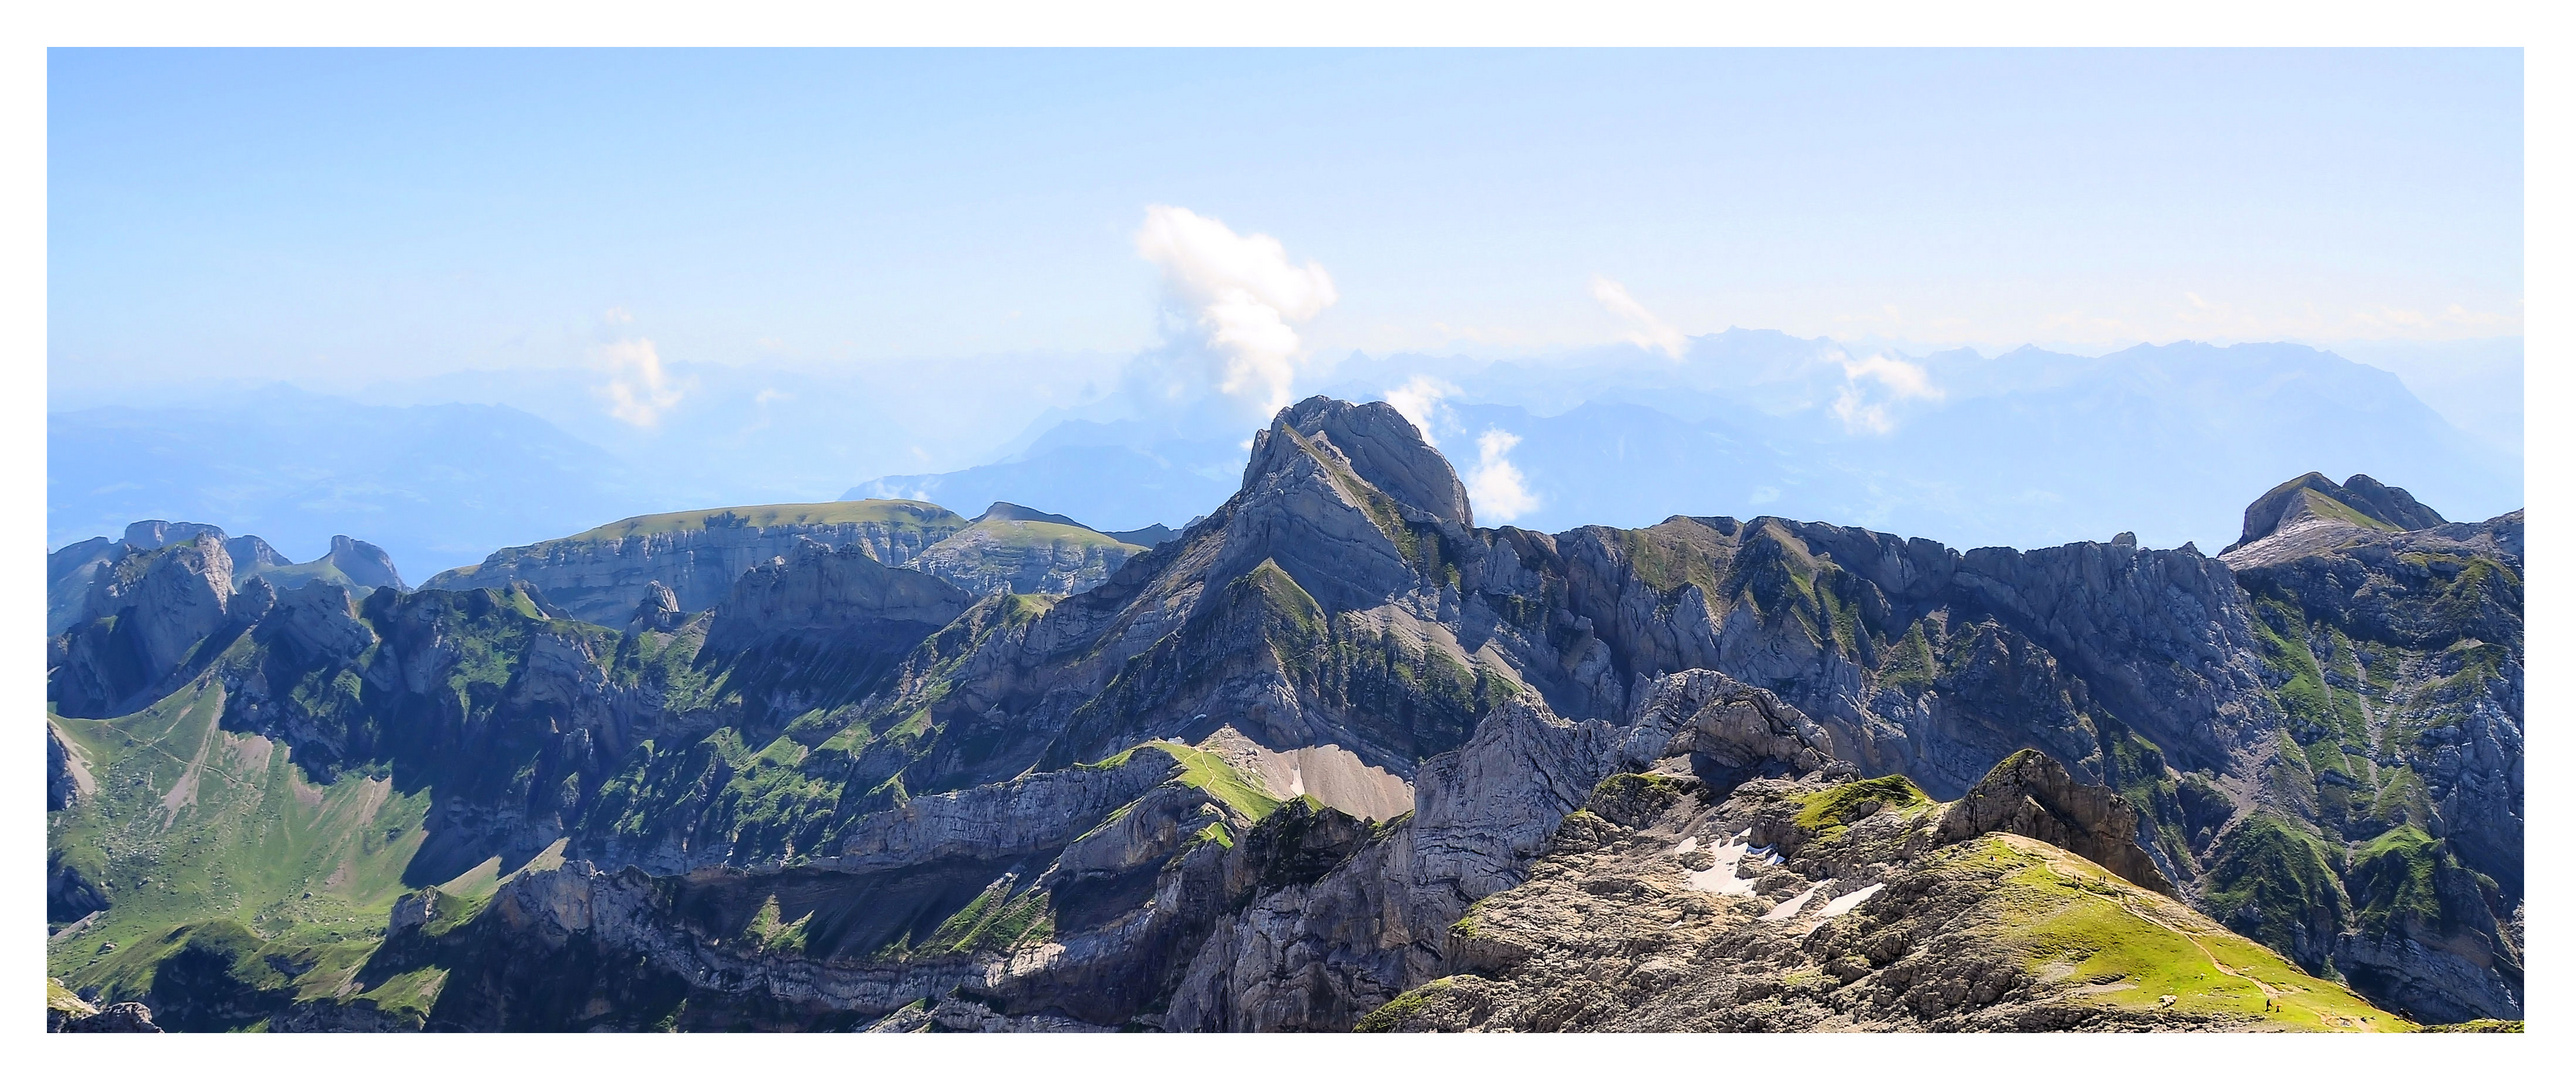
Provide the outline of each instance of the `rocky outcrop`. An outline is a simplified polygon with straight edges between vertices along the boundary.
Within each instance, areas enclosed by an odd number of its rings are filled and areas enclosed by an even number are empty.
[[[88,606],[93,584],[100,573],[134,550],[128,544],[102,536],[74,543],[47,554],[47,636],[58,635],[91,617]]]
[[[204,535],[213,535],[219,543],[225,539],[223,531],[215,526],[185,522],[175,522],[155,519],[130,523],[124,534],[123,541],[128,547],[138,550],[154,550],[168,545],[185,543]]]
[[[49,1009],[48,1031],[71,1033],[159,1033],[163,1030],[153,1024],[150,1010],[139,1002],[117,1002],[87,1014],[77,1014],[66,1011],[59,1012]]]
[[[2400,488],[2389,487],[2363,474],[2351,475],[2344,484],[2334,483],[2315,471],[2298,477],[2266,492],[2245,510],[2242,535],[2226,552],[2253,544],[2299,523],[2319,520],[2377,530],[2402,531],[2432,528],[2447,523],[2443,517]]]
[[[47,922],[51,925],[70,924],[110,907],[110,900],[103,888],[61,851],[48,851],[46,874],[46,902]]]
[[[358,604],[347,588],[330,582],[317,582],[276,595],[273,609],[259,622],[256,635],[261,641],[272,642],[299,665],[318,668],[353,661],[378,641],[373,629],[359,617]]]
[[[707,649],[726,654],[785,643],[849,637],[871,638],[890,627],[909,638],[899,648],[952,621],[972,603],[970,595],[930,575],[886,566],[859,547],[836,548],[804,540],[793,550],[743,573],[718,611],[708,636]]]
[[[647,584],[643,597],[637,604],[631,617],[626,624],[629,630],[638,632],[647,630],[665,632],[674,631],[684,616],[674,592],[661,582],[654,581]]]
[[[1041,773],[1007,783],[914,799],[899,807],[860,817],[843,831],[831,851],[806,863],[817,868],[848,872],[864,872],[910,866],[943,859],[994,859],[1056,850],[1092,829],[1101,820],[1168,778],[1175,764],[1168,754],[1147,746],[1114,767],[1072,769]]]
[[[1001,502],[966,528],[933,544],[905,564],[974,593],[1066,594],[1081,591],[1104,581],[1141,549],[1090,529],[1070,520]]]
[[[60,732],[49,722],[47,728],[47,812],[68,809],[85,801],[95,793],[96,782],[82,756],[64,741]]]
[[[230,560],[217,534],[206,533],[186,542],[129,555],[98,574],[86,606],[92,617],[49,645],[49,694],[64,715],[93,717],[118,715],[154,688],[163,686],[197,654],[200,644],[231,627],[233,590]]]
[[[2012,833],[1941,845],[1915,804],[1892,804],[1788,851],[1769,837],[1797,831],[1796,819],[1850,785],[1758,779],[1713,804],[1687,793],[1630,826],[1585,813],[1567,820],[1527,884],[1477,903],[1455,928],[1454,968],[1389,1000],[1358,1022],[1358,1031],[1805,1031],[2407,1030],[2411,1026],[2335,986],[2304,978],[2279,959],[2166,897],[2133,887],[2074,854]],[[2068,924],[2097,937],[2055,936]]]
[[[378,546],[343,535],[333,535],[329,552],[322,558],[348,578],[354,585],[365,588],[388,588],[407,591],[389,555]]]
[[[2029,749],[2009,757],[1942,814],[1936,828],[1940,843],[1954,843],[1993,832],[2008,832],[2040,840],[2088,858],[2130,882],[2167,895],[2176,890],[2134,841],[2138,817],[2130,802],[2105,787],[2078,783],[2055,759]]]
[[[1829,732],[1764,689],[1749,686],[1716,672],[1688,670],[1657,680],[1645,695],[1640,711],[1644,718],[1677,729],[1665,751],[1690,754],[1690,770],[1720,793],[1752,778],[1809,774],[1836,758]]]

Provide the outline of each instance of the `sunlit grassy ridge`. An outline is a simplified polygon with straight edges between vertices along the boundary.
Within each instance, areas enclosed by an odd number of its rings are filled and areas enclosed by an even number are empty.
[[[1176,779],[1180,782],[1199,788],[1255,822],[1274,812],[1284,801],[1272,795],[1261,785],[1245,777],[1215,754],[1173,740],[1153,742],[1129,749],[1098,763],[1096,767],[1114,767],[1127,763],[1137,751],[1148,749],[1166,753],[1178,762],[1183,771]]]
[[[583,542],[706,529],[713,524],[749,527],[874,523],[961,527],[966,521],[951,511],[931,503],[908,500],[873,499],[856,501],[712,508],[631,517],[551,542]]]
[[[975,524],[940,543],[951,546],[958,545],[977,535],[989,537],[993,541],[1011,546],[1070,545],[1085,550],[1104,548],[1122,550],[1131,555],[1148,549],[1083,527],[1031,520],[990,520]]]
[[[2079,856],[2013,835],[1995,833],[1937,856],[1999,871],[1999,882],[1980,903],[1991,907],[1998,940],[2022,953],[2031,974],[2056,984],[2086,985],[2080,992],[2098,1003],[2138,1009],[2162,1009],[2279,1030],[2330,1031],[2413,1031],[2418,1026],[2375,1008],[2343,987],[2301,971],[2276,953],[2171,900],[2125,882]]]

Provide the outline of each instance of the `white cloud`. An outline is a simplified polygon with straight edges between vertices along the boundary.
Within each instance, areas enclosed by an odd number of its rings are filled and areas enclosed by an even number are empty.
[[[1688,344],[1686,336],[1656,316],[1634,299],[1622,284],[1601,276],[1593,277],[1591,291],[1594,298],[1629,324],[1630,328],[1624,339],[1647,350],[1657,350],[1675,360],[1684,358]]]
[[[1538,497],[1528,489],[1522,472],[1506,456],[1522,440],[1512,433],[1494,427],[1485,431],[1478,440],[1479,461],[1464,479],[1476,518],[1487,524],[1505,523],[1535,510],[1541,505]]]
[[[1432,446],[1437,446],[1436,429],[1443,421],[1460,429],[1460,424],[1454,421],[1452,411],[1442,406],[1443,399],[1458,392],[1458,388],[1443,380],[1424,375],[1417,375],[1398,387],[1386,393],[1384,399],[1419,429],[1424,439]]]
[[[1263,234],[1239,235],[1219,221],[1176,206],[1152,205],[1136,238],[1137,252],[1162,270],[1164,286],[1173,300],[1190,311],[1208,349],[1222,361],[1219,390],[1271,412],[1289,405],[1299,366],[1307,359],[1294,326],[1310,320],[1338,299],[1333,281],[1317,262],[1294,266],[1277,239]]]
[[[682,399],[686,389],[669,378],[651,340],[636,338],[597,347],[592,351],[594,365],[608,374],[610,380],[597,390],[608,403],[610,414],[618,420],[643,428],[656,427],[662,415]]]
[[[1945,391],[1933,384],[1926,370],[1917,364],[1880,354],[1854,361],[1843,355],[1838,359],[1845,378],[1831,411],[1848,430],[1888,435],[1896,425],[1889,406],[1905,400],[1943,400]]]

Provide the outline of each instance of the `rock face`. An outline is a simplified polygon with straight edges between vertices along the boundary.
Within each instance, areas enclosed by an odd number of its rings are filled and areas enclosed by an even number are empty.
[[[860,548],[836,548],[804,541],[793,551],[747,571],[735,582],[708,635],[709,647],[728,652],[816,639],[869,638],[885,623],[915,627],[911,641],[952,621],[971,603],[970,595],[930,575],[885,566]]]
[[[915,511],[870,506],[662,516],[524,550],[416,593],[245,585],[227,601],[224,648],[197,647],[166,679],[218,696],[222,726],[277,739],[314,783],[376,773],[430,801],[405,886],[445,883],[492,858],[518,870],[472,918],[408,914],[378,944],[369,978],[446,976],[412,1021],[435,1029],[741,1029],[1960,1028],[2292,1027],[2386,1022],[2330,979],[2432,1021],[2523,1011],[2523,518],[2405,530],[2365,527],[2289,552],[2263,537],[2219,560],[2115,539],[2019,553],[1775,519],[1674,518],[1647,529],[1475,529],[1454,471],[1391,409],[1312,399],[1259,433],[1241,489],[1213,513],[1067,596],[977,591],[887,561],[878,542],[813,543],[826,527],[938,546]],[[2240,970],[2109,971],[2070,927],[2109,925]],[[382,1024],[325,987],[296,984],[265,1012],[273,1028]],[[2349,514],[2434,514],[2351,479]],[[2284,988],[2263,999],[2156,1000],[2180,984]],[[81,629],[56,639],[58,696],[80,669]],[[1003,507],[981,525],[1072,527]],[[172,999],[152,1002],[180,1027],[215,1022]]]
[[[1145,549],[1092,530],[1067,519],[1000,502],[970,526],[931,545],[906,564],[977,594],[1004,592],[1054,594],[1077,592],[1104,580],[1133,555]]]
[[[2284,719],[2280,736],[2297,752],[2272,768],[2258,808],[2240,817],[2229,842],[2208,853],[2207,905],[2236,929],[2434,1023],[2521,1011],[2525,785],[2524,758],[2523,512],[2489,520],[2404,531],[2346,528],[2304,534],[2312,542],[2286,549],[2273,537],[2227,553],[2245,590],[2261,604]],[[2292,877],[2316,879],[2309,889],[2279,887]]]
[[[1254,443],[1243,486],[1273,470],[1292,455],[1290,431],[1304,439],[1324,443],[1339,451],[1355,474],[1403,506],[1449,525],[1470,529],[1473,521],[1465,488],[1448,463],[1430,447],[1407,418],[1385,403],[1352,404],[1327,398],[1311,398],[1288,409]]]
[[[47,807],[48,812],[68,809],[79,804],[95,792],[96,784],[85,762],[64,741],[60,733],[48,723],[47,734]]]
[[[2319,473],[2307,473],[2266,493],[2245,511],[2242,536],[2222,553],[2235,569],[2248,565],[2261,565],[2315,554],[2373,533],[2425,530],[2448,524],[2444,518],[2402,489],[2389,487],[2362,474],[2353,475],[2343,484],[2334,484]]]
[[[897,566],[966,526],[965,520],[935,505],[897,500],[869,500],[861,502],[745,507],[626,519],[580,535],[497,551],[477,566],[433,575],[422,588],[449,591],[505,587],[512,581],[529,581],[570,617],[604,625],[622,625],[655,581],[672,591],[684,612],[703,611],[725,598],[743,573],[810,542],[862,551],[877,562]]]
[[[1008,503],[997,503],[981,517],[968,521],[941,507],[914,501],[880,499],[833,503],[743,507],[631,518],[571,537],[496,552],[476,567],[449,570],[430,579],[423,588],[446,590],[504,587],[515,580],[528,583],[568,618],[621,627],[657,588],[669,590],[679,613],[693,613],[718,605],[743,574],[808,542],[860,551],[882,564],[922,571],[974,594],[1076,592],[1104,580],[1140,548],[1064,518]]]
[[[203,533],[186,542],[126,556],[94,579],[86,607],[92,618],[56,640],[50,650],[51,694],[65,716],[113,716],[145,691],[162,685],[196,654],[201,643],[231,625],[232,577],[230,558],[217,534]]]
[[[2037,751],[2028,750],[2005,760],[1939,818],[1936,836],[1941,842],[1954,843],[1997,831],[2037,839],[2090,859],[2127,881],[2164,894],[2176,891],[2134,841],[2138,818],[2131,804],[2110,789],[2077,783],[2059,763]]]
[[[118,1002],[86,1015],[64,1014],[58,1022],[49,1010],[48,1031],[74,1033],[159,1033],[163,1030],[153,1024],[150,1011],[139,1002]]]
[[[388,554],[375,545],[343,535],[333,535],[330,548],[324,559],[346,576],[350,582],[361,587],[407,590]]]
[[[402,586],[388,558],[376,546],[338,536],[332,554],[308,563],[292,564],[257,536],[229,537],[215,526],[159,521],[134,522],[121,542],[95,537],[48,555],[48,628],[55,641],[48,664],[54,668],[52,693],[72,715],[96,716],[127,705],[132,697],[161,686],[202,643],[226,629],[258,622],[279,591],[320,583],[359,590]]]
[[[637,604],[633,615],[627,625],[632,630],[672,631],[682,622],[684,614],[673,591],[657,580],[647,584],[643,597]]]

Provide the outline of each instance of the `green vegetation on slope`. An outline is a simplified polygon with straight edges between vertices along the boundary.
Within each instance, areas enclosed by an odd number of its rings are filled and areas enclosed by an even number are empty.
[[[1795,821],[1797,825],[1814,833],[1817,839],[1827,840],[1852,824],[1885,809],[1892,809],[1908,818],[1937,805],[1905,775],[1891,775],[1841,784],[1804,797]]]
[[[549,543],[622,539],[637,536],[702,530],[712,527],[761,527],[863,523],[962,527],[964,519],[943,507],[930,503],[907,500],[870,499],[857,501],[714,508],[630,517]]]
[[[2408,1031],[2417,1026],[2376,1009],[2337,984],[2305,974],[2276,953],[2217,925],[2174,901],[2131,885],[2076,855],[2008,834],[1993,834],[1938,856],[2000,869],[2001,886],[1981,903],[1994,908],[1993,921],[2003,939],[2023,950],[2030,975],[2058,984],[2086,985],[2082,993],[2100,1004],[2202,1015],[2273,1029],[2316,1031]]]
[[[1218,756],[1174,740],[1161,740],[1130,748],[1091,766],[1098,768],[1111,768],[1124,765],[1137,753],[1146,749],[1166,753],[1183,769],[1176,780],[1204,791],[1254,822],[1264,819],[1284,803],[1259,784],[1245,777]]]
[[[256,932],[316,943],[363,938],[379,930],[392,902],[404,891],[400,875],[424,839],[428,795],[398,790],[387,777],[352,770],[328,785],[313,785],[276,742],[220,729],[221,691],[202,682],[136,714],[110,720],[52,719],[65,736],[76,743],[99,781],[96,797],[77,807],[49,815],[49,848],[67,853],[107,893],[112,905],[84,929],[49,943],[48,967],[75,986],[93,985],[86,969],[171,928],[212,918],[232,919]]]

